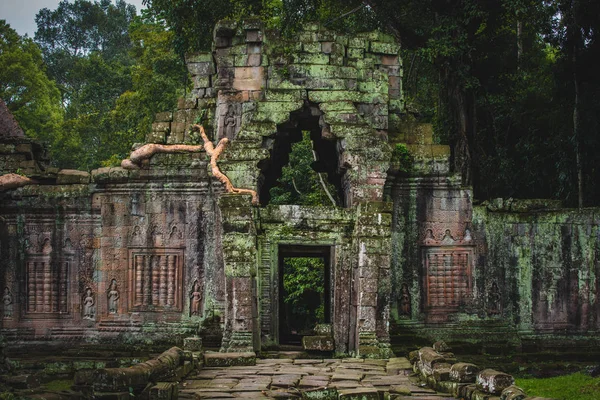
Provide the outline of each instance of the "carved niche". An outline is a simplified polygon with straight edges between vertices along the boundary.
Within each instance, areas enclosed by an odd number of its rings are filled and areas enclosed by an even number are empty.
[[[456,239],[450,230],[446,230],[436,238],[430,229],[425,232],[422,245],[424,300],[424,308],[429,322],[441,322],[446,321],[451,313],[459,311],[461,307],[470,305],[472,296],[472,280],[474,251],[471,242],[470,232],[467,230],[461,239]]]
[[[219,117],[218,122],[218,139],[227,138],[230,140],[234,139],[241,126],[241,116],[242,114],[241,103],[229,102],[224,102],[218,105],[218,113]]]
[[[40,240],[41,244],[38,248],[32,247],[29,252],[26,263],[26,280],[25,284],[26,296],[25,314],[30,317],[63,314],[69,314],[68,278],[73,266],[74,255],[71,249],[71,243],[68,241],[60,257],[52,257],[53,250],[49,236]]]
[[[177,311],[182,311],[182,281],[183,249],[164,249],[152,248],[150,249],[130,249],[129,254],[129,302],[135,311],[158,311],[162,310]]]

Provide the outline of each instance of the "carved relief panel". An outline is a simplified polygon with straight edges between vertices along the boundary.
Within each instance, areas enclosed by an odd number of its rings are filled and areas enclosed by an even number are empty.
[[[129,283],[130,303],[133,309],[139,311],[157,311],[161,310],[182,311],[182,284],[183,249],[130,249],[129,260]]]
[[[454,309],[465,304],[472,292],[472,285],[471,281],[472,273],[472,263],[473,253],[471,249],[461,248],[427,248],[424,255],[425,271],[426,306],[430,309],[442,308],[447,309]]]
[[[443,234],[435,235],[429,229],[425,231],[422,250],[423,266],[424,305],[428,321],[434,322],[447,320],[449,314],[458,311],[460,307],[470,304],[473,291],[473,262],[474,254],[473,247],[469,245],[471,241],[470,232],[467,230],[461,239],[456,239],[450,230],[445,230]]]
[[[26,270],[26,291],[27,305],[25,310],[27,314],[52,313],[59,313],[64,314],[68,313],[68,280],[69,272],[72,267],[72,259],[63,259],[53,263],[50,258],[45,256],[33,256],[28,258]]]

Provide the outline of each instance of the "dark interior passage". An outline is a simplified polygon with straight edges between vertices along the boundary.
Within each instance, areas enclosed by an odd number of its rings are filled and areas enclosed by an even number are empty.
[[[330,248],[321,246],[285,246],[280,248],[279,267],[279,322],[280,344],[300,344],[303,336],[313,334],[313,330],[316,324],[328,323],[330,319],[330,260]]]

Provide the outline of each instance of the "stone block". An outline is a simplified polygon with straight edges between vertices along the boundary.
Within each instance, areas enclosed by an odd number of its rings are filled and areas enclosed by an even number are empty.
[[[332,351],[335,349],[333,337],[331,336],[303,336],[302,341],[303,349],[311,351]]]
[[[520,388],[516,386],[510,386],[508,387],[502,391],[500,398],[502,400],[523,400],[527,398],[527,397],[524,391]]]
[[[476,365],[468,363],[457,363],[452,365],[450,372],[450,380],[461,383],[474,383],[478,374],[480,370]]]
[[[168,122],[172,121],[173,117],[173,113],[171,112],[160,112],[156,114],[155,115],[155,122]]]
[[[436,363],[433,368],[433,376],[436,382],[447,381],[451,380],[450,379],[450,372],[451,364],[447,363]]]
[[[351,47],[347,49],[347,54],[348,58],[352,58],[361,59],[364,57],[364,48],[351,48]]]
[[[477,374],[476,384],[478,389],[491,394],[501,394],[503,390],[510,386],[514,385],[514,378],[510,375],[491,369],[486,369]]]
[[[65,169],[58,171],[57,184],[86,184],[90,182],[90,175],[88,172],[84,171]]]
[[[386,43],[374,41],[370,43],[370,52],[378,54],[385,54],[396,55],[399,53],[400,47],[398,44],[392,43]]]
[[[215,69],[214,64],[211,60],[210,62],[204,62],[188,63],[187,66],[188,70],[192,76],[208,76],[216,73]]]
[[[178,384],[173,382],[159,382],[150,388],[149,395],[149,400],[173,400],[178,398]]]
[[[188,63],[196,63],[211,62],[213,61],[213,57],[211,52],[208,52],[204,53],[190,53],[185,55],[185,62]]]
[[[203,347],[203,345],[202,338],[198,337],[187,337],[189,338],[184,338],[183,345],[184,350],[192,351],[195,352],[202,351]]]
[[[193,87],[196,88],[206,88],[211,86],[211,77],[209,76],[204,76],[198,75],[192,77]]]
[[[233,88],[237,90],[262,90],[264,83],[264,67],[235,67],[234,70]]]
[[[422,347],[418,352],[419,357],[419,361],[422,372],[426,375],[433,375],[433,367],[438,363],[445,363],[446,361],[445,357],[440,354],[430,347]]]
[[[214,352],[209,352],[204,354],[204,362],[206,367],[218,367],[241,366],[251,366],[256,365],[256,354],[252,352],[236,352],[228,353]]]
[[[248,42],[254,43],[263,41],[263,36],[261,31],[257,29],[252,29],[254,30],[247,30],[246,32],[246,36],[245,41]]]

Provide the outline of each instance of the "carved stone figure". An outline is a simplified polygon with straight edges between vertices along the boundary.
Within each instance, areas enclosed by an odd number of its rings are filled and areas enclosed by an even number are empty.
[[[235,112],[233,105],[230,104],[224,117],[224,128],[223,133],[225,138],[232,139],[234,137],[237,124]]]
[[[91,288],[87,287],[86,290],[85,295],[83,301],[83,317],[84,319],[93,320],[95,317],[95,302]]]
[[[64,243],[63,250],[65,252],[72,252],[73,250],[72,242],[70,238],[66,238]]]
[[[5,287],[3,296],[3,300],[4,308],[3,307],[4,314],[4,318],[12,318],[13,312],[13,297],[11,292],[9,288]]]
[[[469,228],[466,228],[465,230],[464,239],[463,237],[464,242],[471,242],[472,240],[471,232]]]
[[[201,315],[200,311],[200,307],[202,299],[202,294],[199,282],[195,280],[190,296],[191,300],[190,305],[190,316],[199,316]]]
[[[501,296],[499,288],[495,281],[494,283],[493,281],[490,291],[488,295],[488,310],[487,308],[488,315],[497,315],[501,314]]]
[[[50,254],[52,251],[52,247],[50,243],[50,239],[49,238],[45,238],[42,245],[41,252],[41,253],[46,254]]]
[[[171,231],[169,235],[169,239],[172,240],[176,240],[184,238],[182,232],[178,230],[177,226],[174,225],[171,229]]]
[[[425,235],[424,243],[427,244],[432,244],[436,243],[436,241],[434,237],[432,229],[427,229]]]
[[[452,236],[451,231],[448,229],[447,229],[442,239],[441,243],[445,245],[454,244],[455,240]]]
[[[398,311],[399,315],[407,316],[411,316],[411,300],[408,286],[405,282],[401,287],[401,290],[399,302],[399,307]]]
[[[118,312],[118,301],[120,297],[120,296],[119,292],[117,288],[117,283],[116,279],[112,279],[107,295],[108,299],[108,307],[109,313],[113,314],[117,314]]]

